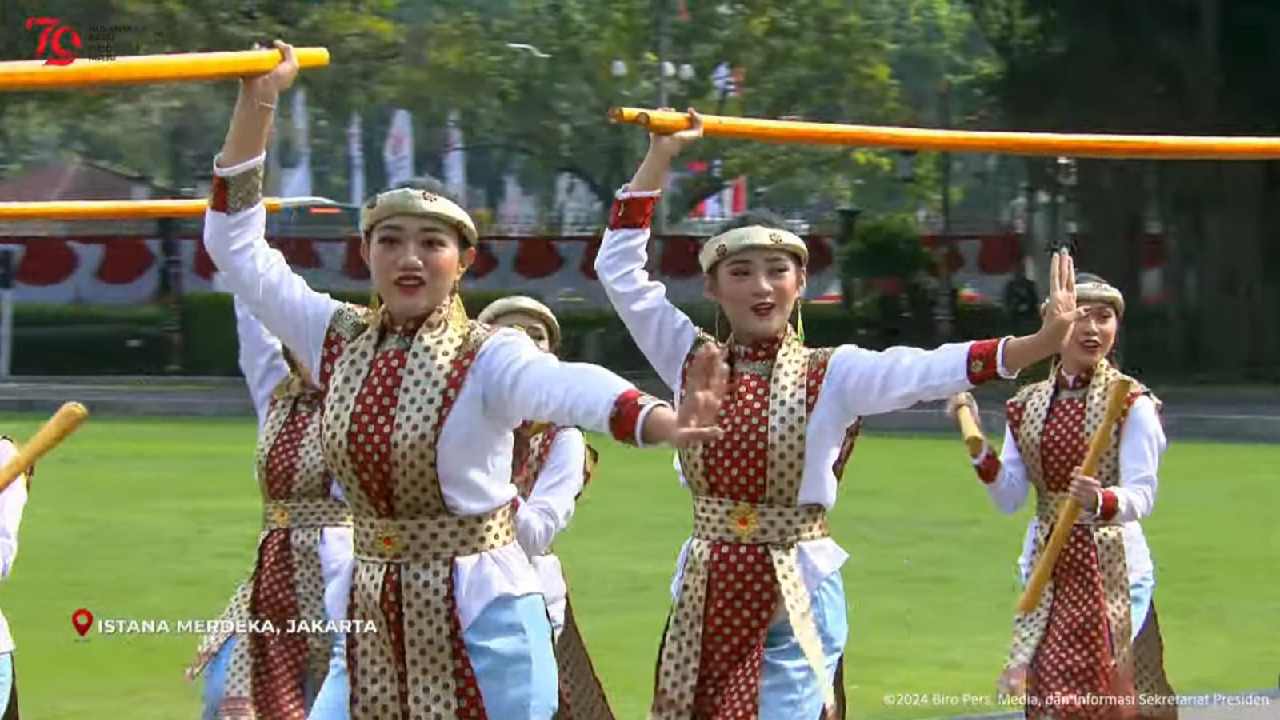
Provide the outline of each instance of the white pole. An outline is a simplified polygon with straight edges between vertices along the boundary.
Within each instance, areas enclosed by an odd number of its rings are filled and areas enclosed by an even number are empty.
[[[5,289],[0,292],[0,379],[8,379],[11,374],[11,360],[13,341],[13,289]]]
[[[0,253],[0,379],[6,379],[10,378],[13,338],[13,250],[4,248]]]

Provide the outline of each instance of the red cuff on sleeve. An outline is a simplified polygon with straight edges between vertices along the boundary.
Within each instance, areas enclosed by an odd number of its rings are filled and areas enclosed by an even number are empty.
[[[998,377],[998,352],[1000,340],[986,340],[973,342],[970,346],[967,359],[967,372],[970,383],[976,386]]]
[[[998,476],[1002,466],[999,458],[989,447],[981,460],[975,468],[979,478],[984,484],[990,484],[994,482]]]
[[[226,177],[215,175],[212,180],[209,208],[217,212],[226,213],[228,208],[228,183]]]
[[[1107,521],[1111,520],[1118,513],[1118,497],[1113,490],[1103,489],[1101,493],[1102,497],[1102,504],[1098,515],[1102,520]]]
[[[639,390],[632,389],[624,392],[617,397],[609,420],[609,426],[612,436],[620,442],[633,446],[637,445],[636,436],[637,424],[642,410],[648,403],[642,401],[646,398]]]
[[[609,230],[626,229],[648,229],[658,200],[657,196],[640,197],[616,198],[613,202],[610,213],[608,226]]]

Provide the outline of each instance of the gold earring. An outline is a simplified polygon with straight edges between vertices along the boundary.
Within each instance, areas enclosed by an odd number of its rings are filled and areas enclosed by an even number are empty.
[[[802,313],[802,303],[797,299],[796,306],[796,334],[802,345],[805,340],[805,336]]]

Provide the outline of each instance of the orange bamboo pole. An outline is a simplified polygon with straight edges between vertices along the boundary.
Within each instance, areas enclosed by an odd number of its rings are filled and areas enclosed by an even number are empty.
[[[1021,155],[1042,155],[1099,158],[1191,159],[1247,160],[1280,158],[1280,138],[1264,137],[1086,134],[1000,131],[975,131],[822,123],[704,115],[703,128],[706,136],[753,140],[778,143],[833,145],[947,152],[984,152]],[[686,113],[622,107],[610,109],[609,116],[612,122],[638,124],[658,134],[670,134],[690,127]]]
[[[211,80],[260,74],[270,71],[281,61],[282,54],[275,49],[234,52],[187,53],[121,57],[108,60],[82,58],[65,65],[48,65],[42,60],[33,60],[0,62],[0,91],[47,90],[75,87]],[[329,64],[329,51],[322,47],[295,48],[296,57],[301,69],[323,67]]]
[[[0,221],[63,220],[121,220],[163,218],[198,217],[203,216],[207,208],[207,199],[162,199],[158,200],[119,201],[57,201],[35,202],[0,202]],[[264,204],[268,212],[277,212],[286,208],[314,205],[336,205],[335,201],[317,197],[293,197],[289,198],[264,198]]]

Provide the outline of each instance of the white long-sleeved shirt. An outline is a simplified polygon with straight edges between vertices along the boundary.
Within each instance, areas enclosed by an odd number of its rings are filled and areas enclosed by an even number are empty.
[[[464,516],[487,514],[511,502],[517,493],[511,478],[513,431],[523,420],[531,419],[607,432],[616,399],[634,386],[605,369],[588,364],[564,363],[537,348],[524,332],[507,329],[496,332],[479,350],[438,436],[436,470],[444,502],[451,513]],[[206,214],[204,241],[206,249],[223,274],[226,286],[239,297],[256,317],[310,368],[319,368],[325,339],[332,316],[343,304],[326,294],[315,292],[264,242],[265,210],[260,202],[255,207],[233,214],[211,211]],[[454,559],[455,595],[464,629],[492,600],[500,596],[538,593],[541,589],[531,563],[517,542],[494,550]],[[232,176],[263,163],[263,155],[236,166],[213,169],[217,175]],[[649,407],[638,418],[635,435],[640,438]]]
[[[894,411],[924,401],[940,399],[971,387],[967,370],[970,343],[953,343],[928,351],[905,346],[876,352],[851,345],[839,346],[830,357],[821,390],[805,431],[805,458],[797,505],[817,504],[830,510],[835,500],[838,480],[833,469],[848,428],[861,417]],[[665,287],[644,271],[649,230],[645,229],[609,229],[605,234],[594,266],[611,302],[643,354],[665,384],[679,397],[682,368],[699,331],[690,318],[667,299]],[[830,537],[798,543],[799,562],[806,585],[811,592],[846,561],[849,555]],[[689,541],[681,550],[672,584],[673,597],[678,594]],[[1004,343],[1000,343],[997,363],[1002,376],[1011,377],[1003,365]],[[653,193],[630,193],[622,191],[619,198],[646,196]]]
[[[559,557],[547,552],[556,536],[566,528],[573,514],[577,497],[583,489],[586,454],[586,444],[581,432],[575,428],[562,428],[557,433],[528,498],[520,504],[516,519],[518,541],[529,556],[539,580],[554,630],[558,634],[564,624],[567,589]]]
[[[259,443],[262,436],[274,390],[290,374],[280,341],[262,325],[238,297],[233,299],[239,345],[239,364],[246,381],[257,414]],[[318,548],[324,586],[324,599],[326,611],[331,619],[345,618],[353,565],[353,530],[349,527],[329,527],[322,529]],[[345,503],[340,486],[330,479],[329,490],[332,497]]]
[[[1105,490],[1116,494],[1117,510],[1111,521],[1121,524],[1125,543],[1128,572],[1131,581],[1146,575],[1153,576],[1154,570],[1149,548],[1139,522],[1152,512],[1157,494],[1159,461],[1167,446],[1167,440],[1160,423],[1154,402],[1148,396],[1140,396],[1133,403],[1121,430],[1119,450],[1120,484]],[[1013,436],[1012,430],[1007,424],[1000,456],[1000,470],[993,482],[984,484],[993,503],[1002,513],[1014,513],[1025,504],[1031,487],[1025,464]],[[1020,574],[1025,578],[1028,574],[1037,521],[1034,515],[1030,521],[1018,562]],[[987,447],[974,462],[979,465],[992,448]]]
[[[17,538],[23,512],[28,496],[27,480],[24,474],[18,476],[11,484],[0,493],[0,577],[7,578],[11,572],[18,548]],[[0,653],[12,652],[15,648],[6,618],[0,613]],[[0,439],[0,466],[6,464],[18,451],[9,439]]]

